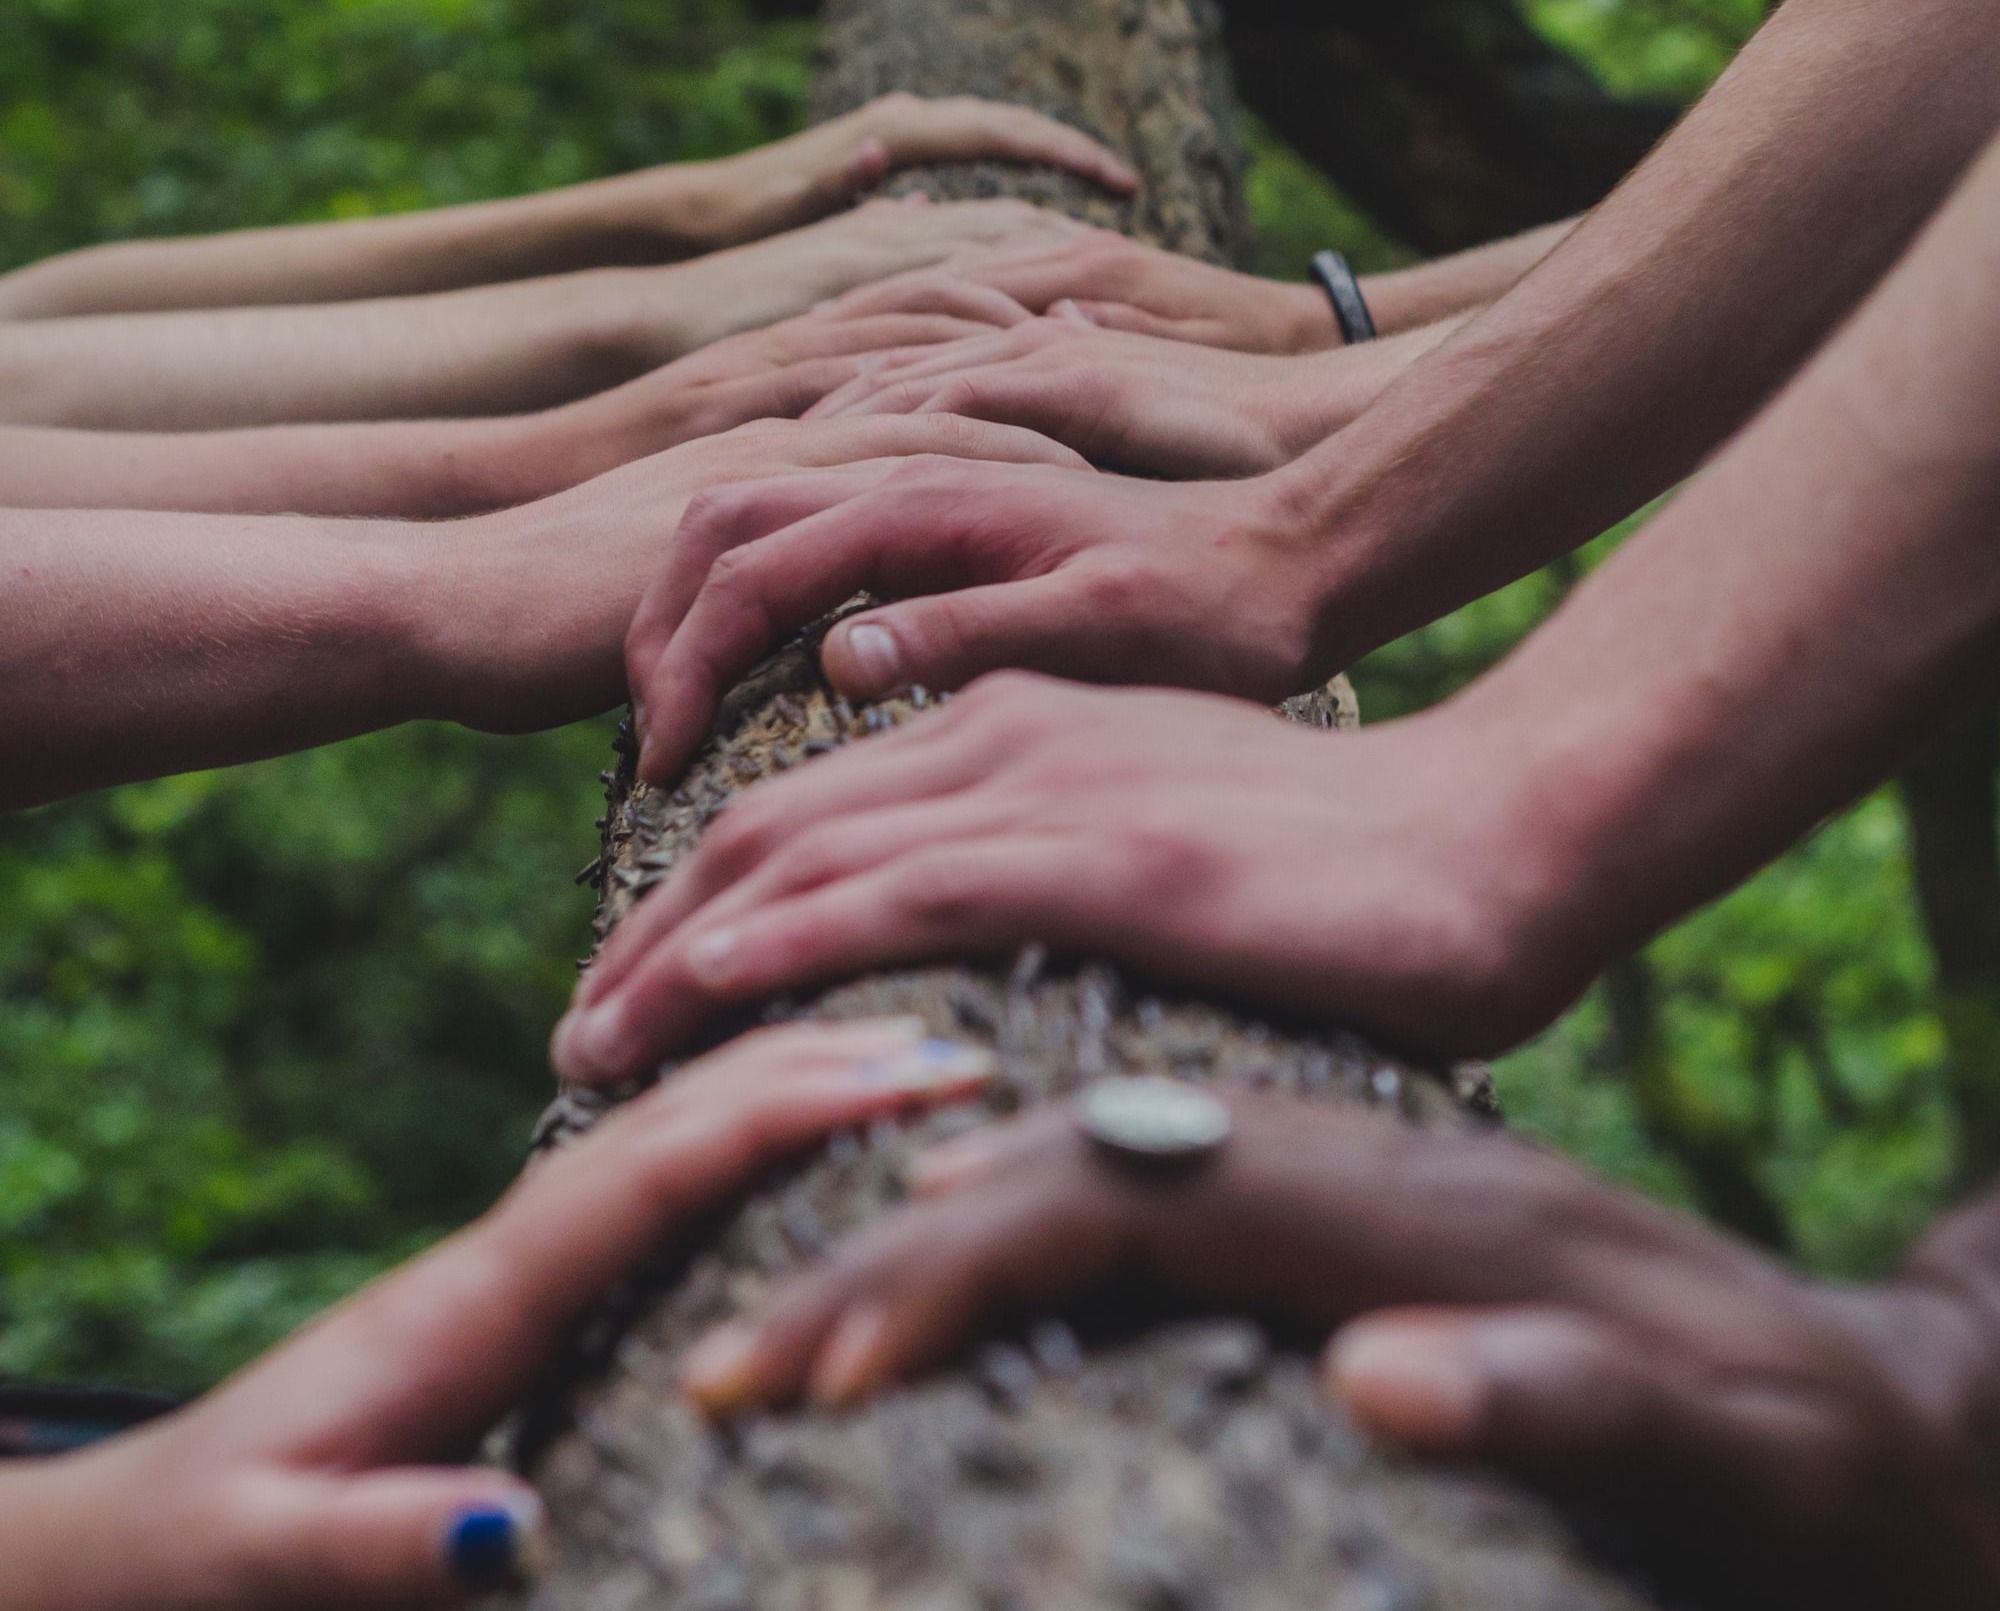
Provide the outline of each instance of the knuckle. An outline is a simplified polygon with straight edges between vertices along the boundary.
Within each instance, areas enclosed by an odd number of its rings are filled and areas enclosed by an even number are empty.
[[[1134,567],[1099,564],[1072,568],[1069,583],[1086,610],[1103,622],[1124,625],[1154,612],[1160,600],[1161,584],[1157,578]]]
[[[984,869],[959,857],[953,850],[928,850],[909,859],[889,900],[893,909],[921,930],[945,933],[963,928],[994,908]]]
[[[709,538],[733,529],[746,507],[745,493],[737,486],[724,485],[707,487],[696,492],[684,509],[680,532],[690,540]]]
[[[738,871],[761,863],[775,846],[782,842],[784,832],[783,819],[777,811],[763,803],[754,792],[732,800],[712,821],[701,840],[703,857],[727,872]]]

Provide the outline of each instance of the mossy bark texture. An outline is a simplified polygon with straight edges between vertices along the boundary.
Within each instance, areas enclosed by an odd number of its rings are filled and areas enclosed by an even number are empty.
[[[540,1485],[557,1531],[558,1562],[517,1604],[539,1611],[1554,1611],[1642,1611],[1643,1601],[1585,1560],[1553,1513],[1492,1477],[1419,1468],[1368,1446],[1317,1391],[1306,1346],[1233,1317],[1044,1316],[986,1344],[959,1365],[850,1414],[791,1411],[708,1427],[676,1395],[676,1366],[692,1338],[897,1201],[912,1150],[981,1118],[963,1110],[844,1136],[726,1213],[610,1305],[512,1432],[511,1455]],[[1074,121],[1130,155],[1146,178],[1141,201],[1116,207],[1055,175],[971,165],[901,179],[935,196],[1019,194],[1214,260],[1232,260],[1245,242],[1240,167],[1215,19],[1202,0],[836,0],[828,15],[820,110],[830,115],[892,88],[1015,99]],[[1146,1069],[1396,1111],[1420,1126],[1489,1123],[1490,1094],[1477,1074],[1409,1066],[1330,1026],[1279,1023],[1223,1002],[1157,993],[1094,962],[1052,964],[1033,948],[1011,962],[892,972],[763,1009],[765,1019],[918,1013],[935,1032],[994,1046],[1004,1065],[992,1112],[1045,1101],[1105,1073]],[[728,699],[709,745],[671,791],[635,785],[628,752],[613,776],[598,883],[600,932],[608,932],[733,796],[763,777],[923,714],[923,694],[855,711],[827,694],[810,637],[775,656]],[[549,1115],[540,1144],[559,1145],[619,1097],[567,1092]],[[1344,683],[1289,707],[1289,718],[1331,728],[1354,718]]]

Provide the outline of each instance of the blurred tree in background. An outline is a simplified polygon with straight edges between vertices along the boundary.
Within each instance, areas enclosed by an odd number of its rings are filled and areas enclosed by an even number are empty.
[[[201,1386],[352,1285],[479,1207],[510,1178],[549,1084],[541,1050],[587,937],[588,902],[567,877],[589,854],[608,730],[596,723],[523,741],[415,727],[264,765],[118,790],[0,823],[0,1370]],[[814,28],[731,0],[12,0],[0,14],[0,258],[7,266],[101,239],[379,212],[541,188],[667,158],[717,154],[781,134],[802,118]],[[1499,1071],[1514,1117],[1613,1172],[1837,1270],[1862,1272],[1886,1259],[2000,1136],[2000,1092],[1981,1079],[2000,1044],[2000,903],[1981,905],[1995,857],[1991,721],[1969,727],[1912,776],[1906,813],[1889,794],[1864,803],[1742,891],[1614,971],[1568,1021]],[[1358,153],[1300,115],[1259,60],[1260,5],[1231,12],[1257,128],[1252,191],[1269,273],[1294,274],[1312,248],[1337,243],[1368,265],[1404,261],[1496,206],[1552,206],[1595,177],[1564,154],[1585,127],[1641,144],[1714,75],[1762,17],[1758,0],[1331,1],[1288,26],[1371,62],[1387,134]],[[1551,569],[1379,653],[1359,671],[1364,708],[1374,720],[1439,699],[1506,652],[1622,534],[1612,533],[1576,563]],[[1449,173],[1405,160],[1451,144],[1474,156]],[[1925,849],[1922,904],[1911,874],[1910,822]]]

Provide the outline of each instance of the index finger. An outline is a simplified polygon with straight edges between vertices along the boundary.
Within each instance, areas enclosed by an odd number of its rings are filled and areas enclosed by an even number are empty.
[[[880,134],[888,168],[932,162],[998,159],[1061,166],[1122,195],[1132,192],[1140,180],[1135,171],[1101,142],[1071,126],[1025,107],[967,97],[906,101],[895,108]]]
[[[684,1077],[703,1080],[703,1100],[687,1102],[676,1079],[638,1100],[529,1173],[485,1218],[353,1298],[220,1391],[209,1410],[244,1430],[244,1444],[363,1466],[448,1453],[482,1433],[545,1364],[583,1308],[651,1255],[688,1216],[745,1187],[770,1165],[836,1130],[909,1105],[963,1094],[991,1075],[990,1057],[923,1040],[920,1025],[893,1020],[844,1025],[806,1024],[750,1035],[715,1054]]]

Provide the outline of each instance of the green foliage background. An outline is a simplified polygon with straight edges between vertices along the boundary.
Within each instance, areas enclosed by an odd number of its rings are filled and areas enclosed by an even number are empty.
[[[567,875],[590,856],[607,729],[593,724],[522,741],[412,728],[265,765],[144,785],[0,821],[0,1371],[201,1386],[367,1276],[476,1210],[509,1178],[548,1085],[541,1050],[586,938],[587,903]],[[665,158],[717,154],[782,133],[799,119],[809,76],[810,25],[753,26],[726,0],[13,0],[0,11],[0,267],[111,237],[365,214],[550,186]],[[1817,1265],[1850,1271],[1874,1267],[1937,1205],[1951,1162],[1946,1062],[1893,805],[1875,799],[1651,952],[1659,992],[1652,1099],[1640,1104],[1600,998],[1501,1070],[1516,1118],[1647,1189],[1686,1198],[1685,1137],[1722,1137],[1781,1211],[1788,1240]],[[1755,0],[1536,0],[1537,21],[1623,93],[1695,94],[1758,20]],[[1574,580],[1563,571],[1533,578],[1381,654],[1362,669],[1363,706],[1377,717],[1433,700],[1500,655]],[[1261,138],[1252,191],[1275,273],[1330,239],[1377,264],[1403,255],[1289,153]]]

